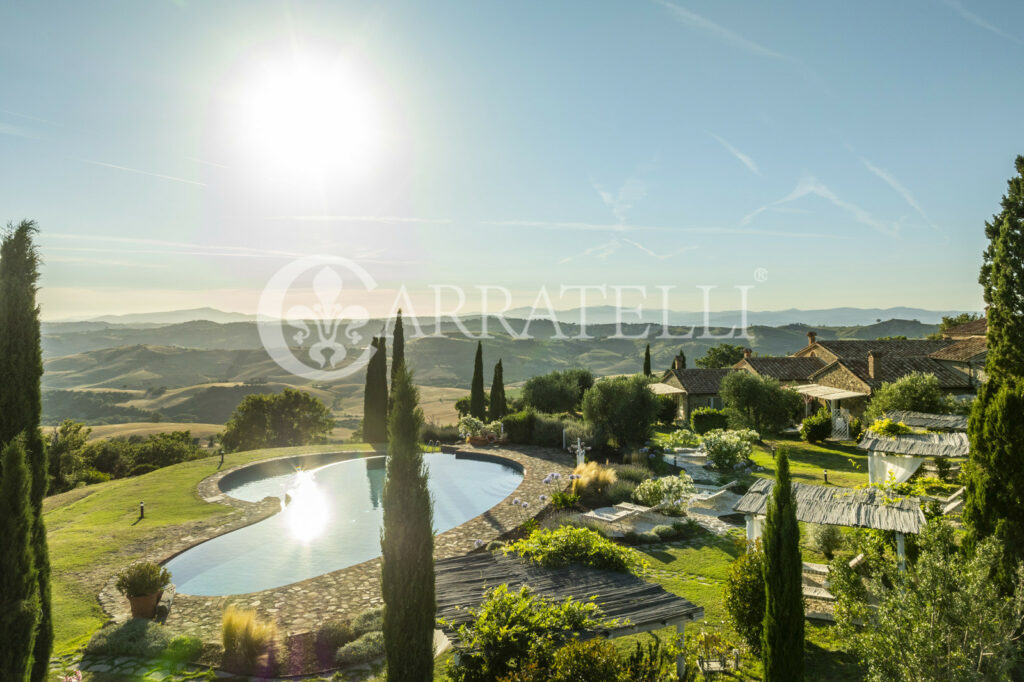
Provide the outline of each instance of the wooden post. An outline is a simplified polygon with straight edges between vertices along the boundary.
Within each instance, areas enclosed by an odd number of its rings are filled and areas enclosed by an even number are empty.
[[[896,538],[898,562],[898,567],[900,572],[906,572],[905,538],[903,533],[897,532],[895,536]]]

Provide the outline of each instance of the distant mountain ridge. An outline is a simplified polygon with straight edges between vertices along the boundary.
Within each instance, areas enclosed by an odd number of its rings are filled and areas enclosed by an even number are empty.
[[[925,324],[938,324],[943,316],[950,316],[965,312],[979,312],[958,310],[931,310],[909,307],[873,308],[838,307],[822,309],[791,309],[771,311],[747,311],[747,325],[778,326],[793,324],[829,326],[861,326],[892,319],[915,320]],[[102,316],[85,319],[44,321],[45,326],[66,331],[96,329],[106,326],[130,326],[141,327],[177,324],[196,321],[207,321],[223,324],[235,322],[254,322],[257,316],[235,312],[229,312],[210,307],[192,309]],[[615,324],[618,318],[615,306],[589,306],[585,309],[577,308],[553,311],[558,322],[579,324],[584,311],[587,324]],[[669,325],[702,326],[705,321],[703,312],[668,310],[667,317]],[[657,309],[644,310],[639,317],[623,309],[620,320],[625,324],[647,323],[660,324],[666,317],[664,311]],[[713,311],[709,315],[709,325],[717,327],[730,327],[741,323],[742,311],[738,310]],[[502,314],[507,319],[526,320],[532,311],[529,307],[512,308]],[[420,317],[420,324],[432,324],[435,318],[431,316]],[[549,317],[543,311],[535,311],[534,319],[545,319]],[[480,313],[469,313],[459,317],[465,319],[480,317]]]

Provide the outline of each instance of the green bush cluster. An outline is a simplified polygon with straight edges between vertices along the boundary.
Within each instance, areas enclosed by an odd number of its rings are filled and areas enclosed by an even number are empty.
[[[631,501],[637,485],[634,481],[628,480],[618,480],[608,486],[604,493],[609,505],[613,505]]]
[[[432,422],[423,424],[420,431],[420,442],[428,442],[455,443],[460,441],[460,436],[458,427],[450,424],[446,425],[440,425]]]
[[[753,431],[744,430],[736,431],[725,431],[715,430],[704,435],[704,446],[708,460],[716,468],[723,471],[730,470],[750,457],[753,451],[750,435]]]
[[[835,525],[819,524],[813,528],[812,535],[816,547],[830,562],[837,551],[841,549],[844,543],[844,538],[841,529]]]
[[[358,638],[338,648],[335,657],[335,662],[341,667],[363,664],[383,657],[385,653],[383,632],[378,631],[369,631]]]
[[[754,654],[759,655],[761,651],[766,594],[763,574],[764,570],[764,552],[759,542],[751,546],[732,563],[726,583],[724,593],[725,606],[735,630],[743,639]]]
[[[511,443],[556,447],[562,447],[563,429],[567,431],[567,437],[574,441],[577,436],[589,443],[592,438],[592,430],[577,420],[557,415],[542,413],[530,408],[506,415],[502,420],[507,438]]]
[[[96,632],[90,640],[86,648],[87,653],[96,655],[113,656],[128,656],[149,659],[159,658],[171,643],[171,636],[164,627],[149,619],[132,619],[120,625],[109,625]]]
[[[556,509],[561,510],[566,510],[574,508],[579,503],[580,499],[579,495],[567,492],[556,491],[552,493],[550,498],[552,506]]]
[[[889,437],[896,437],[900,435],[911,433],[912,429],[902,422],[895,422],[888,418],[875,420],[871,425],[870,430],[877,434]]]
[[[128,565],[119,573],[115,585],[119,592],[126,597],[140,597],[156,593],[164,589],[170,584],[171,576],[169,570],[153,562],[140,561]]]
[[[690,425],[692,430],[695,434],[702,435],[714,429],[724,429],[728,427],[728,417],[723,411],[708,407],[702,407],[692,411],[690,421]]]
[[[623,464],[621,465],[614,465],[613,467],[619,480],[624,480],[631,481],[637,484],[653,476],[653,472],[648,467],[641,465]]]
[[[529,560],[546,567],[560,567],[575,563],[591,566],[597,568],[641,575],[647,571],[647,562],[634,551],[618,545],[590,529],[564,526],[554,529],[537,529],[526,538],[511,544],[505,549],[506,553],[513,552]]]
[[[800,431],[801,437],[808,442],[822,442],[832,434],[832,427],[831,412],[826,408],[822,407],[814,414],[805,418],[802,423]]]
[[[542,375],[534,376],[527,380],[523,387],[522,398],[524,404],[541,412],[553,413],[572,412],[578,411],[584,394],[594,383],[594,377],[588,370],[577,368],[552,372]]]

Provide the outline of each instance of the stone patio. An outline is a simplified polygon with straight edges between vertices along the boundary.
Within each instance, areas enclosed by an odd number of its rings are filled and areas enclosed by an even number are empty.
[[[382,603],[379,586],[380,562],[378,558],[303,581],[261,592],[223,597],[211,597],[166,593],[164,603],[171,601],[167,624],[177,631],[190,633],[209,641],[219,641],[221,614],[228,603],[254,609],[264,617],[274,619],[282,632],[295,634],[314,630],[325,621],[349,616]],[[459,454],[481,455],[510,461],[522,468],[524,478],[514,492],[495,507],[457,527],[435,536],[435,557],[439,559],[460,555],[474,550],[474,540],[489,542],[514,529],[543,509],[538,497],[565,488],[573,465],[572,457],[559,450],[529,446],[475,448],[467,446],[458,449]],[[275,498],[254,504],[224,495],[219,486],[220,479],[232,472],[252,463],[222,471],[201,481],[197,487],[198,496],[209,502],[233,507],[238,511],[222,523],[211,522],[207,527],[201,521],[167,529],[161,541],[152,545],[141,559],[163,563],[183,551],[204,541],[264,519],[280,510],[280,502]],[[105,613],[114,621],[122,621],[128,618],[127,602],[113,586],[116,578],[112,577],[97,597]],[[541,481],[550,471],[562,474],[562,483],[556,488]],[[514,497],[531,502],[527,511],[509,503]],[[338,453],[337,461],[363,453]],[[294,455],[275,459],[292,459]],[[322,454],[317,463],[324,463]]]

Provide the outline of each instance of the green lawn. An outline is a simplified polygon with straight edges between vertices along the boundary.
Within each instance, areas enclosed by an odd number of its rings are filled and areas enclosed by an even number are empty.
[[[778,448],[786,448],[789,452],[791,475],[794,482],[817,484],[824,484],[823,473],[827,469],[829,484],[845,487],[854,487],[868,482],[867,453],[850,442],[842,443],[812,444],[796,439],[777,439],[767,441],[768,445]],[[754,475],[764,477],[774,477],[774,461],[770,449],[758,446],[751,458],[757,464],[766,468],[767,472],[760,472]]]
[[[155,536],[166,528],[235,513],[232,508],[200,501],[195,489],[198,482],[218,470],[219,457],[210,457],[164,468],[142,476],[89,486],[46,499],[45,511],[51,564],[56,655],[67,653],[85,644],[89,638],[106,620],[96,599],[97,593],[104,583],[126,563],[141,556],[152,543]],[[224,467],[290,454],[367,449],[367,445],[354,444],[270,449],[230,454],[225,457]],[[138,521],[139,501],[145,501],[146,517]]]

